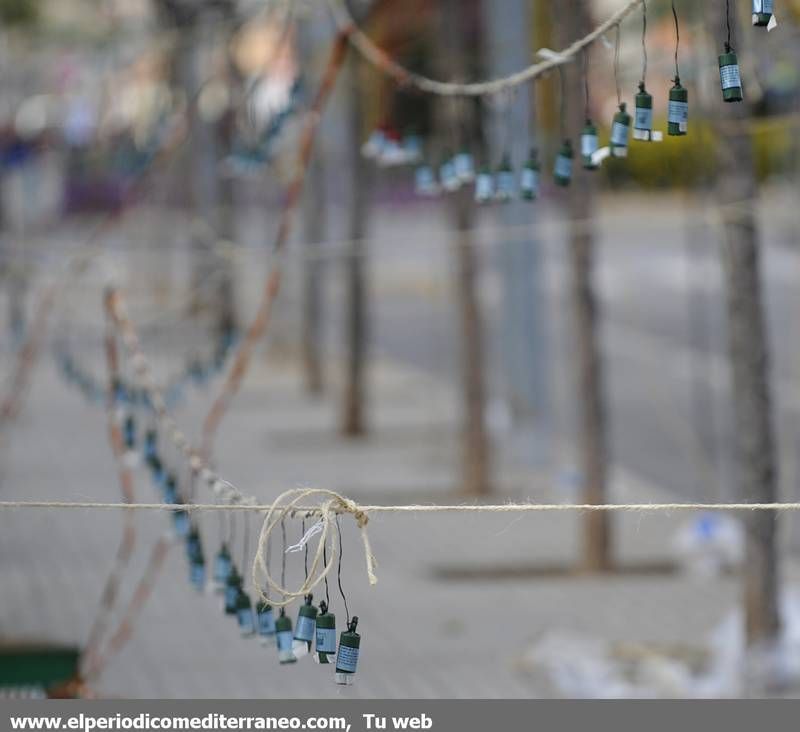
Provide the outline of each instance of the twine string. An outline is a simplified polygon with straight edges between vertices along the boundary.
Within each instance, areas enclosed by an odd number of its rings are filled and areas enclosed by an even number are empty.
[[[327,577],[334,565],[337,551],[331,530],[331,520],[341,513],[351,514],[360,530],[366,561],[366,570],[370,584],[374,585],[377,581],[375,574],[375,561],[366,527],[368,522],[367,512],[353,501],[331,490],[307,488],[288,490],[278,496],[268,510],[262,525],[252,571],[253,586],[259,588],[261,599],[276,607],[284,607],[297,598],[301,598],[308,594]],[[272,576],[265,555],[265,550],[271,535],[277,526],[298,512],[315,513],[320,517],[321,528],[318,541],[308,572],[299,588],[293,590],[285,586],[285,576],[279,584]],[[302,502],[319,498],[321,504],[316,508],[301,507]],[[273,597],[272,592],[280,598]]]

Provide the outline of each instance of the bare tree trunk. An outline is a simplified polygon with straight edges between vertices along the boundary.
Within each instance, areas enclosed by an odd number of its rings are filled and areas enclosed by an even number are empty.
[[[722,253],[727,301],[729,354],[731,364],[736,462],[740,500],[773,503],[778,498],[776,452],[772,423],[769,378],[769,355],[762,301],[759,259],[759,242],[754,200],[757,192],[751,139],[743,121],[751,117],[752,110],[744,87],[745,102],[724,105],[720,97],[712,109],[720,127],[716,135],[717,163],[716,197],[722,221]],[[776,640],[780,626],[778,603],[779,569],[776,514],[767,510],[744,513],[746,533],[744,576],[744,603],[747,641],[750,646]],[[710,3],[707,12],[711,37],[718,38],[725,25],[724,4]]]
[[[303,293],[302,336],[303,359],[306,388],[311,395],[322,395],[324,380],[322,358],[322,264],[318,256],[325,229],[325,200],[326,186],[321,153],[316,148],[312,153],[312,159],[309,169],[309,183],[305,199],[305,222],[306,256],[303,262]]]
[[[588,504],[607,503],[607,464],[608,460],[607,429],[603,388],[602,362],[598,340],[599,315],[597,298],[593,282],[594,235],[591,227],[586,225],[593,215],[593,186],[592,173],[581,170],[579,154],[575,161],[575,171],[572,184],[568,190],[569,232],[569,253],[571,268],[570,296],[575,326],[575,359],[578,411],[578,444],[583,484],[583,501]],[[608,570],[612,562],[611,517],[607,512],[587,512],[583,517],[582,569],[594,572]],[[568,135],[577,142],[584,122],[583,100],[584,96],[582,63],[573,63],[567,69],[567,96],[571,106],[568,123]],[[591,24],[587,0],[570,0],[570,6],[565,14],[566,40],[578,37],[586,32]]]
[[[213,251],[212,256],[215,275],[213,293],[216,329],[221,337],[226,337],[238,328],[235,294],[235,267],[233,259],[218,251]],[[218,233],[220,238],[229,242],[237,241],[236,218],[236,182],[233,177],[221,174],[218,156],[215,156],[214,163],[219,194]],[[239,106],[239,102],[242,96],[242,80],[232,58],[228,54],[227,63],[227,75],[232,104],[223,116],[217,128],[217,137],[223,151],[230,150],[234,140],[236,119],[234,108]]]
[[[455,229],[456,291],[460,329],[462,409],[461,446],[462,458],[461,492],[471,496],[484,496],[491,493],[490,469],[491,453],[485,413],[487,396],[483,326],[478,289],[478,263],[473,232],[475,224],[474,204],[470,190],[464,188],[450,195],[449,207]],[[475,55],[474,38],[470,38],[470,24],[475,29],[480,13],[479,0],[466,5],[458,0],[445,0],[441,14],[442,31],[438,62],[442,78],[464,78],[467,70],[467,46],[470,54]],[[476,136],[480,127],[474,117],[475,107],[468,103],[457,105],[445,101],[438,109],[441,152],[451,145],[454,133],[462,129],[472,130]]]
[[[463,403],[462,450],[462,490],[466,495],[480,496],[490,494],[490,449],[485,417],[486,398],[483,327],[477,288],[478,268],[472,231],[474,227],[474,206],[469,190],[462,190],[453,195],[452,209],[456,231],[457,282],[456,286],[461,330],[461,356]]]
[[[365,239],[367,228],[367,212],[368,171],[363,157],[360,152],[363,115],[362,97],[363,91],[358,81],[359,60],[353,55],[347,60],[347,76],[350,92],[348,108],[351,116],[349,122],[351,184],[348,205],[348,238],[351,242],[346,263],[346,362],[341,425],[343,435],[357,437],[366,434],[366,369],[368,328],[367,317],[367,285],[365,279]]]
[[[327,221],[327,180],[325,176],[325,148],[323,140],[318,140],[311,152],[303,204],[305,255],[302,262],[302,355],[306,390],[312,397],[323,394],[325,377],[323,363],[323,264],[318,255],[322,253],[320,246],[325,236]],[[298,55],[308,65],[312,63],[315,46],[320,42],[321,26],[328,35],[327,18],[318,23],[315,18],[310,18],[297,26]]]

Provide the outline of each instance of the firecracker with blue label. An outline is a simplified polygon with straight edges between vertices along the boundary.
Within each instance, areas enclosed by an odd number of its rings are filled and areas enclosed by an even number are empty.
[[[482,165],[478,173],[475,180],[474,199],[476,203],[483,204],[494,200],[494,179],[488,165]]]
[[[215,557],[214,566],[214,571],[213,578],[218,590],[221,591],[225,588],[227,580],[232,570],[232,559],[227,545],[224,541]]]
[[[573,164],[573,150],[571,141],[566,139],[559,150],[554,163],[554,180],[557,185],[564,187],[569,186],[572,180]]]
[[[620,158],[627,157],[631,122],[631,117],[628,113],[626,103],[621,102],[618,110],[613,117],[610,141],[610,155]]]
[[[514,174],[510,159],[510,155],[507,152],[503,157],[497,170],[495,177],[495,190],[494,197],[496,201],[503,203],[511,201],[515,197],[514,182]]]
[[[768,27],[773,17],[774,5],[773,0],[752,0],[752,22],[753,26],[764,27]]]
[[[729,103],[741,102],[743,98],[742,85],[740,71],[737,56],[730,45],[726,42],[725,47],[725,52],[719,56],[719,65],[720,79],[724,102]]]
[[[205,588],[206,578],[206,571],[205,558],[202,550],[199,546],[193,550],[189,558],[189,566],[190,570],[189,575],[191,583],[198,592],[203,592]]]
[[[581,152],[583,168],[587,170],[596,170],[599,166],[594,157],[599,147],[599,139],[597,129],[591,119],[587,119],[583,128],[581,135]]]
[[[639,82],[639,90],[635,97],[635,103],[633,131],[633,139],[640,141],[651,141],[653,138],[653,98],[646,90],[644,82]]]
[[[263,640],[274,639],[276,631],[276,624],[273,609],[269,603],[262,599],[257,603],[256,610],[256,614],[258,634]]]
[[[316,621],[318,610],[313,604],[313,595],[309,594],[304,597],[304,604],[300,607],[294,633],[294,639],[300,641],[306,642],[310,646],[315,637]]]
[[[224,596],[224,611],[226,615],[236,615],[238,607],[238,599],[241,588],[241,578],[235,566],[231,562],[231,567],[225,583]]]
[[[538,154],[536,148],[531,148],[528,158],[522,168],[520,176],[520,196],[525,200],[532,201],[539,197],[540,173],[540,164],[538,158]]]
[[[360,650],[360,634],[356,632],[358,621],[358,617],[354,616],[348,624],[348,629],[341,634],[339,644],[336,660],[336,664],[335,679],[337,684],[346,685],[352,684],[356,673]]]
[[[462,184],[468,184],[473,182],[475,178],[475,173],[473,157],[471,153],[466,149],[462,149],[455,156],[453,161],[455,173],[457,177]]]
[[[319,613],[316,619],[315,648],[317,656],[317,661],[321,664],[330,664],[332,656],[336,653],[336,623],[334,613],[329,613],[327,603],[323,600],[320,604]]]
[[[447,151],[439,169],[439,182],[443,190],[450,192],[456,191],[461,186],[461,182],[456,174],[454,160]]]
[[[276,641],[278,652],[278,659],[281,664],[293,663],[297,661],[293,648],[293,644],[294,640],[293,636],[291,619],[285,613],[284,607],[281,609],[275,625],[276,629]]]
[[[415,170],[415,193],[420,196],[427,197],[433,197],[439,194],[440,188],[437,182],[433,170],[429,164],[422,164]]]
[[[239,627],[242,637],[250,637],[256,635],[256,627],[252,604],[250,597],[246,591],[240,589],[238,595],[236,605],[236,614]]]
[[[688,128],[688,90],[681,85],[679,77],[675,77],[673,87],[669,90],[668,113],[668,135],[673,136],[682,136],[687,134]]]

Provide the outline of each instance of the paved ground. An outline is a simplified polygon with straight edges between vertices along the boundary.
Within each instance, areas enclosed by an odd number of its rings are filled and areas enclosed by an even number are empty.
[[[618,558],[640,570],[597,578],[554,574],[553,566],[570,566],[579,551],[579,518],[571,516],[380,516],[369,523],[378,564],[378,587],[368,588],[356,530],[345,521],[344,582],[351,610],[361,618],[363,650],[357,685],[346,689],[334,685],[327,670],[306,659],[292,668],[279,667],[273,651],[239,638],[233,623],[221,616],[216,598],[197,596],[186,582],[182,550],[173,550],[155,596],[140,617],[134,637],[96,683],[100,695],[139,697],[317,697],[322,696],[501,697],[549,695],[554,689],[519,666],[526,647],[555,629],[611,640],[700,646],[736,603],[739,588],[735,578],[699,579],[655,571],[670,555],[670,543],[681,517],[638,514],[616,519]],[[387,307],[392,295],[385,292],[374,335],[380,357],[374,372],[370,439],[352,444],[335,436],[336,404],[330,396],[315,402],[303,394],[295,360],[273,351],[269,361],[259,360],[219,437],[219,470],[237,484],[267,499],[288,486],[326,486],[364,502],[452,501],[457,462],[455,377],[425,363],[425,340],[442,320],[422,317],[405,294],[406,312]],[[0,515],[1,637],[77,643],[84,641],[119,534],[120,518],[111,514],[19,511]],[[104,413],[64,386],[47,357],[38,372],[26,411],[2,444],[2,497],[115,500],[119,493],[106,437]],[[654,407],[653,373],[661,360],[651,346],[673,336],[649,327],[643,334],[612,316],[605,349],[614,356],[611,383],[617,455],[612,500],[648,501],[680,493],[668,479],[663,487],[650,478],[685,468],[688,451],[663,442],[664,434],[679,442],[686,424],[640,433],[642,455],[634,451],[636,434],[669,415],[685,376],[677,367],[657,371],[667,407]],[[561,500],[570,498],[568,446],[543,460],[501,431],[497,432],[497,499]],[[608,303],[628,302],[624,312],[642,314],[625,296],[636,282],[644,301],[654,281],[670,295],[675,262],[621,246],[613,270],[600,267]],[[138,518],[138,550],[126,589],[129,594],[151,543],[170,526],[164,516],[147,514]],[[82,333],[97,332],[98,276],[75,301]],[[414,244],[408,253],[409,271],[381,281],[401,293],[410,281],[426,292],[425,265],[415,270]],[[554,298],[562,292],[563,262],[557,236],[546,240]],[[170,327],[164,324],[162,338],[149,341],[164,369],[183,346],[173,341],[167,348]],[[197,393],[178,417],[194,434],[207,397]],[[87,344],[87,358],[102,375],[102,357],[96,342]],[[241,294],[246,304],[253,296],[258,272],[250,270]],[[140,501],[156,496],[141,473],[136,483]],[[561,420],[567,412],[562,379],[555,379]],[[552,337],[564,347],[563,320],[556,319]],[[217,520],[205,518],[206,536],[217,537]],[[436,287],[418,305],[441,302]],[[342,604],[331,586],[334,609],[341,618]],[[492,278],[484,288],[492,314]],[[337,394],[335,372],[329,376],[330,394]],[[677,365],[681,345],[667,349]],[[794,560],[786,567],[789,579],[797,576]],[[300,568],[296,559],[289,575],[298,580]],[[385,335],[395,325],[398,330],[394,342]],[[654,423],[642,418],[658,411]]]

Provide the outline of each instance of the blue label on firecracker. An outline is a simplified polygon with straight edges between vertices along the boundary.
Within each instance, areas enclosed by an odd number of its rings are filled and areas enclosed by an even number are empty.
[[[340,672],[355,673],[357,665],[359,653],[359,649],[340,644],[336,664],[336,671]]]
[[[221,582],[225,581],[230,571],[231,565],[230,559],[224,556],[218,556],[215,560],[215,565],[214,576],[217,581]]]
[[[476,180],[475,195],[476,200],[480,201],[487,200],[493,196],[493,181],[491,175],[484,173],[478,175]]]
[[[469,179],[473,176],[474,172],[473,160],[471,154],[467,153],[460,153],[455,156],[454,161],[455,172],[458,177],[463,180]]]
[[[586,157],[590,157],[597,151],[599,144],[598,136],[593,134],[583,134],[581,137],[581,148],[582,156]]]
[[[310,642],[314,639],[316,620],[304,615],[300,615],[298,618],[294,637],[299,640]]]
[[[753,13],[757,13],[772,14],[774,6],[773,0],[753,0]]]
[[[225,603],[226,607],[232,607],[235,605],[238,595],[238,587],[229,585],[225,589]]]
[[[652,130],[652,123],[653,113],[651,108],[640,107],[636,107],[635,114],[635,120],[634,125],[636,129],[649,131]]]
[[[558,155],[555,162],[555,176],[562,179],[570,179],[572,174],[572,159],[564,155]]]
[[[729,65],[720,67],[720,74],[722,90],[741,87],[741,79],[738,65]]]
[[[205,583],[205,565],[197,564],[192,564],[191,567],[190,577],[192,584],[199,590],[203,590]]]
[[[249,632],[254,632],[253,615],[251,608],[242,608],[237,612],[239,626],[241,630]]]
[[[261,611],[258,615],[258,622],[259,634],[266,636],[273,635],[275,632],[275,621],[272,609]]]
[[[611,138],[612,144],[619,146],[626,146],[628,141],[629,127],[619,122],[614,122],[612,127]]]
[[[523,191],[535,194],[538,190],[538,186],[539,176],[538,171],[527,167],[522,170],[520,182],[520,186]]]
[[[281,652],[290,651],[292,650],[293,640],[292,634],[290,630],[286,630],[278,632],[276,638],[278,650]]]
[[[670,101],[668,105],[668,121],[673,124],[686,125],[688,118],[688,102]]]
[[[509,171],[502,171],[497,173],[497,194],[503,197],[508,197],[513,194],[514,186],[514,181],[513,174]]]
[[[316,633],[316,651],[322,653],[334,653],[336,649],[336,630],[333,628],[317,628]]]

